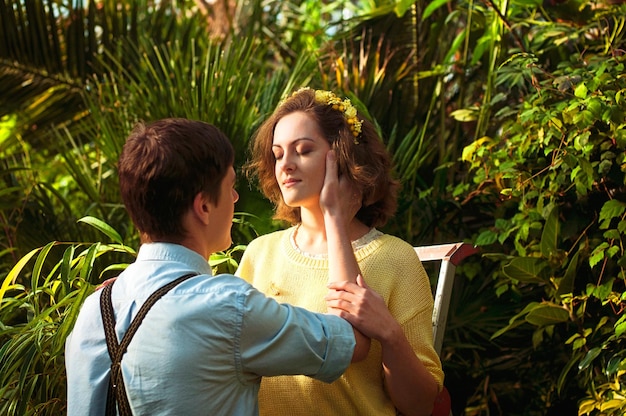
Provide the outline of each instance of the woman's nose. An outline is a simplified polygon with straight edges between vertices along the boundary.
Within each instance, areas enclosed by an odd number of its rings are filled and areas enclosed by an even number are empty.
[[[292,158],[288,156],[285,154],[278,163],[281,170],[286,171],[288,172],[293,170],[295,168],[295,164],[292,159]]]

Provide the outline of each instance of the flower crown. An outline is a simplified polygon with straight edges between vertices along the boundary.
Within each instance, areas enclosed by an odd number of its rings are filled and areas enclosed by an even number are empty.
[[[342,112],[354,137],[354,143],[359,145],[358,137],[360,136],[362,129],[362,120],[357,119],[357,111],[348,98],[341,100],[337,95],[330,91],[320,90],[315,90],[315,101],[320,104],[329,105],[335,110]],[[310,90],[310,87],[304,87],[295,92],[294,95],[304,90]]]

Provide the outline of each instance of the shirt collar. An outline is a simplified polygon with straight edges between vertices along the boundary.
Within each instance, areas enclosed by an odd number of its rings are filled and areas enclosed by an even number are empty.
[[[145,243],[140,246],[137,256],[137,261],[144,261],[163,260],[180,262],[186,264],[196,271],[202,274],[212,275],[212,270],[207,260],[198,253],[181,245],[170,243],[156,242],[154,243]]]

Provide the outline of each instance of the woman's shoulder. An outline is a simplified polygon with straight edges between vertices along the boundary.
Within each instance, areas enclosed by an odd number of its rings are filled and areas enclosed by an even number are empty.
[[[415,251],[411,244],[400,238],[389,234],[379,233],[376,238],[355,252],[358,261],[364,261],[377,263],[381,262],[389,264],[395,264],[399,266],[404,264],[408,267],[415,267],[419,260]]]
[[[389,234],[383,233],[380,237],[380,246],[387,250],[395,250],[399,251],[403,253],[415,253],[414,247],[408,242],[399,237]]]
[[[253,245],[264,244],[271,241],[277,241],[288,236],[291,231],[293,227],[289,227],[291,228],[283,229],[279,230],[260,235],[253,239],[248,245]]]
[[[265,252],[268,250],[275,250],[279,245],[284,244],[283,242],[288,241],[291,232],[291,228],[276,231],[261,235],[252,240],[246,247],[244,251],[244,257],[247,252],[249,256],[250,253]]]

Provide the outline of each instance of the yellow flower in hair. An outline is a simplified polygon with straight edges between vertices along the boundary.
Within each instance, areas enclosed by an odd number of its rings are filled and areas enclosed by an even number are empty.
[[[348,119],[355,118],[357,114],[356,110],[351,104],[349,100],[345,100],[347,101],[347,106],[345,110],[344,111],[345,114]]]
[[[351,131],[355,139],[354,140],[355,144],[359,144],[358,139],[362,129],[362,121],[357,118],[357,111],[348,98],[344,99],[343,101],[332,92],[331,91],[317,90],[315,92],[315,100],[317,103],[329,105],[335,110],[342,112],[348,123]]]
[[[330,104],[334,103],[330,100],[332,99],[334,95],[332,92],[328,91],[316,90],[315,93],[315,101],[317,102]]]

